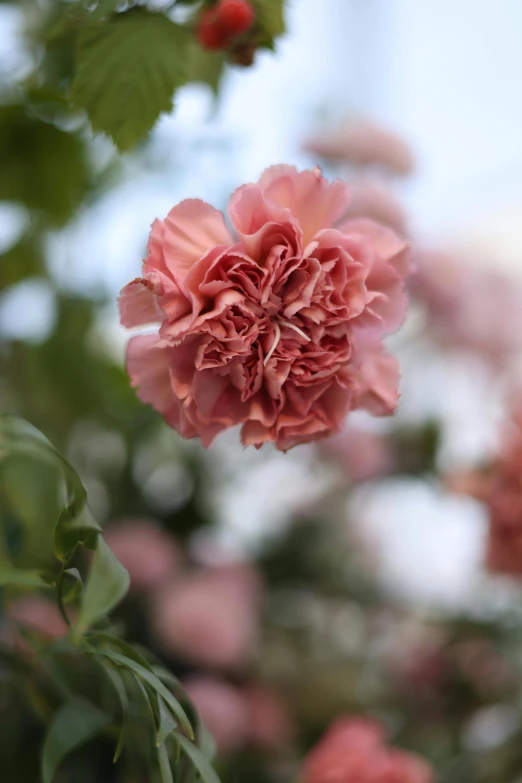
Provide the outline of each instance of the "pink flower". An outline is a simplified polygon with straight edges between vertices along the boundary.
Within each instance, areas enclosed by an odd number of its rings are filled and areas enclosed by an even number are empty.
[[[259,685],[252,685],[246,691],[246,696],[249,712],[249,739],[251,744],[266,748],[276,748],[285,746],[289,743],[293,735],[294,728],[287,709],[283,701],[276,691]]]
[[[485,469],[449,478],[445,484],[455,491],[470,495],[483,503],[487,509],[489,516],[489,522],[486,564],[490,571],[522,577],[522,405],[517,401],[503,434],[498,452]]]
[[[219,751],[224,754],[233,752],[247,744],[249,729],[249,706],[242,690],[221,680],[206,676],[195,676],[185,680],[183,684],[198,713],[206,726],[216,741]]]
[[[251,580],[246,580],[244,571],[238,569],[216,568],[190,575],[162,589],[155,598],[153,622],[157,636],[163,647],[195,663],[216,668],[234,668],[242,665],[252,652],[257,630],[257,619],[260,594],[258,589],[252,589]]]
[[[0,635],[1,639],[8,645],[16,648],[21,655],[29,656],[33,653],[30,646],[24,639],[18,628],[25,629],[35,632],[44,639],[52,641],[66,635],[68,630],[65,622],[56,604],[47,599],[37,595],[17,599],[10,604],[6,613],[7,622]]]
[[[333,725],[319,743],[310,753],[305,761],[301,783],[433,783],[434,777],[430,768],[420,757],[386,746],[383,729],[378,723],[367,719],[340,718]]]
[[[430,333],[445,347],[462,349],[475,352],[494,365],[503,365],[522,348],[522,327],[520,317],[520,303],[522,299],[522,288],[517,281],[493,268],[471,263],[463,259],[435,250],[419,250],[415,255],[416,274],[412,277],[412,290],[426,308],[429,318]]]
[[[393,467],[393,456],[389,441],[385,436],[353,427],[348,427],[344,432],[328,440],[321,448],[321,452],[334,458],[338,463],[350,481],[360,482],[369,480],[385,474]]]
[[[258,447],[272,440],[281,450],[337,432],[350,411],[364,406],[379,414],[391,414],[397,403],[398,368],[395,360],[384,352],[381,338],[401,325],[406,305],[403,280],[407,270],[407,248],[391,231],[367,220],[343,220],[349,200],[348,189],[340,180],[329,184],[317,170],[300,172],[288,165],[269,168],[257,184],[242,186],[232,196],[228,210],[235,234],[229,234],[222,214],[201,200],[187,200],[172,209],[165,220],[154,222],[142,276],[124,287],[119,301],[122,324],[131,328],[159,321],[159,334],[133,337],[128,347],[127,368],[140,399],[160,411],[169,425],[188,438],[199,436],[206,447],[225,428],[242,424],[242,443]]]
[[[357,166],[375,166],[395,175],[406,175],[411,173],[414,167],[413,155],[408,145],[396,134],[366,118],[347,122],[334,134],[310,139],[304,144],[307,151],[338,162],[347,162]]]
[[[518,402],[507,427],[498,454],[490,466],[487,477],[483,483],[482,498],[488,508],[489,516],[489,530],[486,563],[491,571],[513,575],[518,577],[522,577],[522,405]]]
[[[367,181],[362,180],[352,184],[351,192],[352,196],[347,213],[347,217],[358,218],[367,218],[388,226],[402,236],[408,236],[408,223],[405,211],[398,200],[390,192]]]
[[[167,579],[171,579],[180,566],[181,553],[173,538],[160,529],[158,525],[152,521],[146,520],[130,520],[116,524],[104,530],[104,537],[115,555],[129,572],[131,579],[131,590],[149,590],[156,587]]]

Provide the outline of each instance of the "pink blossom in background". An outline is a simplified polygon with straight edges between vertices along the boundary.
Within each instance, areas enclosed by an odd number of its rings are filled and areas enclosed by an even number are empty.
[[[207,676],[194,676],[185,680],[183,684],[188,694],[204,723],[216,741],[219,752],[223,754],[233,753],[248,743],[249,731],[249,706],[242,690],[221,680]]]
[[[347,163],[360,167],[378,167],[392,174],[404,176],[410,174],[414,168],[414,159],[410,147],[400,136],[368,119],[359,119],[346,122],[338,131],[329,135],[323,135],[306,141],[305,148],[308,152],[336,162]]]
[[[514,408],[511,419],[506,427],[499,451],[488,472],[482,496],[489,513],[489,529],[486,562],[491,571],[513,575],[518,577],[522,577],[522,405],[519,399]]]
[[[267,169],[257,184],[245,185],[234,193],[227,208],[234,231],[231,235],[220,212],[200,200],[188,199],[172,209],[165,220],[154,222],[142,276],[124,287],[120,299],[121,321],[128,328],[159,322],[159,334],[132,337],[128,346],[127,369],[142,401],[153,405],[173,428],[189,439],[198,436],[206,447],[223,429],[242,424],[242,444],[259,446],[271,441],[282,450],[338,432],[349,411],[364,407],[377,414],[391,414],[398,400],[398,369],[396,360],[384,352],[382,338],[400,326],[407,307],[403,281],[408,269],[406,244],[390,230],[369,221],[344,219],[351,198],[347,186],[339,180],[329,184],[317,170],[298,172],[294,167],[282,165]]]
[[[336,721],[306,758],[300,783],[434,783],[434,775],[428,764],[418,756],[386,746],[383,728],[376,722],[363,718],[341,718]]]
[[[108,527],[104,532],[104,538],[111,549],[130,574],[131,580],[131,590],[136,591],[149,590],[156,587],[167,580],[171,580],[180,567],[182,554],[173,537],[162,530],[154,521],[146,520],[127,520]]]
[[[17,630],[18,626],[37,632],[51,641],[66,635],[68,630],[64,620],[56,604],[41,596],[33,595],[15,600],[10,604],[6,613],[6,624],[2,630],[1,637],[5,643],[16,648],[23,655],[30,655],[31,651],[30,647]]]
[[[378,223],[387,225],[401,236],[407,236],[409,232],[406,213],[399,201],[391,192],[369,182],[362,180],[352,184],[351,189],[352,198],[349,204],[347,216],[354,218],[368,218]]]
[[[445,347],[461,348],[475,352],[494,365],[502,365],[522,349],[522,322],[520,316],[520,303],[522,299],[522,284],[510,276],[488,267],[435,250],[418,250],[414,257],[415,272],[411,280],[412,290],[416,297],[425,307],[428,313],[430,334]]]
[[[204,666],[229,669],[242,666],[251,654],[256,640],[260,593],[241,569],[216,568],[191,574],[161,589],[154,598],[153,613],[153,624],[157,638],[164,648],[190,661]]]
[[[329,439],[319,446],[321,453],[335,460],[350,481],[358,482],[365,481],[384,475],[393,468],[394,460],[389,439],[383,435],[367,431],[350,426],[340,434]]]
[[[294,731],[294,727],[284,702],[275,690],[259,685],[254,685],[247,688],[245,693],[249,712],[249,739],[251,744],[265,748],[278,748],[286,746],[291,741]]]

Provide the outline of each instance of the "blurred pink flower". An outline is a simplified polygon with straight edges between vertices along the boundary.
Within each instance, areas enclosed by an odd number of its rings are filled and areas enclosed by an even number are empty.
[[[401,236],[408,236],[408,224],[406,214],[399,201],[389,191],[363,180],[352,184],[351,189],[351,198],[348,209],[347,217],[356,218],[367,218],[388,226]]]
[[[434,250],[418,250],[415,255],[416,272],[411,281],[412,291],[428,310],[430,332],[440,343],[447,347],[462,348],[476,352],[492,364],[501,365],[522,348],[522,323],[520,317],[520,303],[522,299],[522,287],[517,281],[493,268],[489,268]]]
[[[393,466],[393,457],[389,440],[383,435],[349,426],[344,432],[327,440],[319,447],[321,452],[335,459],[346,475],[349,480],[356,482],[367,481],[387,473]]]
[[[513,575],[518,577],[522,577],[522,405],[518,399],[513,410],[511,418],[505,429],[498,453],[490,466],[483,484],[482,499],[488,508],[489,516],[489,527],[486,564],[491,571]]]
[[[215,739],[220,753],[225,754],[233,752],[247,744],[249,729],[249,708],[248,703],[242,690],[221,680],[206,676],[194,676],[185,680],[183,684],[204,723]]]
[[[256,579],[249,576],[247,569],[233,568],[215,568],[189,575],[160,590],[155,598],[153,614],[154,627],[158,639],[165,648],[195,663],[216,668],[232,668],[241,666],[252,652],[257,632],[260,591]]]
[[[362,718],[358,719],[339,718],[305,760],[301,783],[433,783],[434,777],[432,770],[421,758],[409,753],[386,746],[384,733],[380,725],[374,721]]]
[[[161,529],[155,522],[147,520],[125,520],[107,528],[104,532],[104,538],[115,555],[129,572],[131,579],[131,590],[135,591],[148,590],[156,587],[163,582],[172,578],[179,569],[182,555],[180,550],[173,538]]]
[[[33,595],[15,600],[10,604],[6,613],[6,624],[2,630],[1,637],[6,644],[15,648],[23,655],[31,655],[31,649],[18,631],[19,627],[34,631],[51,641],[66,635],[68,629],[56,604],[41,596]]]
[[[337,162],[346,162],[358,166],[372,166],[381,168],[393,174],[400,175],[406,175],[412,173],[414,166],[414,161],[412,153],[408,145],[396,134],[367,119],[347,121],[338,131],[330,135],[326,135],[310,139],[305,144],[305,149],[309,152]]]
[[[294,731],[294,727],[287,709],[283,701],[276,691],[259,685],[247,687],[246,696],[249,713],[249,741],[254,745],[266,748],[274,748],[283,747],[291,741]]]
[[[365,220],[344,220],[350,193],[343,182],[327,183],[318,170],[298,172],[294,167],[281,165],[266,170],[258,184],[244,185],[233,194],[228,210],[236,235],[229,234],[222,214],[201,200],[187,200],[174,207],[164,221],[154,221],[142,276],[126,286],[120,296],[120,312],[123,325],[132,328],[159,321],[159,335],[133,336],[128,347],[127,368],[141,401],[152,404],[172,427],[188,438],[199,436],[207,447],[220,431],[242,423],[242,443],[258,447],[271,440],[282,450],[338,432],[348,411],[369,406],[374,413],[389,414],[397,404],[398,363],[383,352],[382,337],[400,326],[407,306],[403,283],[407,270],[407,245],[386,228]]]

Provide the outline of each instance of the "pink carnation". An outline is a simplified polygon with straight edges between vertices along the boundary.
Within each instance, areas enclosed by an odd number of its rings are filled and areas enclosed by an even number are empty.
[[[148,590],[156,587],[167,579],[171,579],[179,568],[181,559],[181,553],[173,538],[163,531],[154,522],[146,520],[129,520],[110,527],[104,530],[104,537],[113,552],[131,575],[131,590]]]
[[[222,568],[192,574],[162,589],[155,598],[154,611],[154,623],[156,634],[163,647],[195,663],[216,668],[232,668],[241,666],[252,652],[257,630],[259,596],[259,590],[252,589],[251,580],[245,578],[246,570]]]
[[[390,440],[384,435],[352,427],[348,427],[344,432],[330,439],[321,447],[320,452],[335,459],[349,480],[355,482],[367,481],[383,475],[390,471],[394,465],[394,458]]]
[[[379,414],[393,413],[398,397],[398,370],[396,360],[384,353],[382,338],[402,323],[406,305],[403,279],[407,271],[407,246],[388,229],[366,220],[344,220],[350,193],[343,182],[328,183],[317,170],[301,172],[285,165],[268,168],[258,183],[241,187],[232,195],[228,210],[234,234],[230,233],[220,212],[200,200],[188,199],[172,209],[164,221],[154,221],[142,276],[124,287],[120,300],[121,321],[128,328],[159,322],[159,334],[133,337],[128,343],[127,369],[142,401],[152,404],[172,427],[188,438],[199,436],[207,447],[221,430],[241,424],[243,444],[259,446],[272,440],[281,450],[337,432],[350,411],[364,406]]]
[[[385,744],[385,737],[381,726],[372,720],[340,718],[333,725],[319,743],[310,753],[305,761],[301,783],[433,783],[434,779],[432,770],[422,759],[412,754],[389,747]]]

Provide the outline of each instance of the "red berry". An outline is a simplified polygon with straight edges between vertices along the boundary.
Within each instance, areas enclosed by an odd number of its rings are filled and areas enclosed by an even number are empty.
[[[245,32],[251,28],[255,18],[255,13],[253,8],[248,0],[220,0],[216,8],[220,26],[230,34],[235,36]]]
[[[229,46],[231,37],[229,31],[224,28],[221,24],[217,13],[213,8],[202,13],[198,23],[196,34],[201,47],[208,50],[220,50],[225,49]]]

